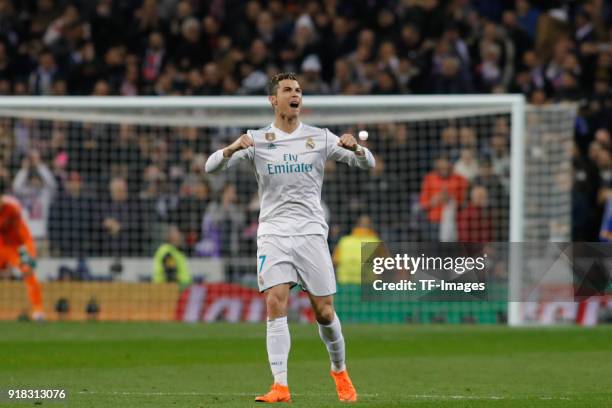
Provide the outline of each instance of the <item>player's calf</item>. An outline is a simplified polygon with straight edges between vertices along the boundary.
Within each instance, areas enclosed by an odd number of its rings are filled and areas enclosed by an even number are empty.
[[[290,287],[289,284],[279,284],[281,285],[274,286],[266,290],[265,293],[266,308],[268,320],[272,320],[287,315],[287,311]]]
[[[311,295],[310,298],[311,303],[316,320],[319,324],[328,325],[332,323],[335,317],[335,313],[333,305],[333,296],[315,296]]]

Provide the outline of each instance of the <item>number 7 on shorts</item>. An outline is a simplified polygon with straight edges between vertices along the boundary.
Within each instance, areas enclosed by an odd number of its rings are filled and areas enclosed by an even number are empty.
[[[266,259],[266,255],[260,255],[258,258],[261,262],[258,269],[258,273],[262,273],[261,272],[263,268],[264,263]]]

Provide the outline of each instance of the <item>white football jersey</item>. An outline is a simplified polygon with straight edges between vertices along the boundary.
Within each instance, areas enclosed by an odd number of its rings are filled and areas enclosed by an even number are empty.
[[[260,205],[258,236],[271,235],[289,236],[315,234],[327,235],[328,229],[321,202],[321,191],[323,182],[325,161],[329,159],[342,162],[365,169],[373,167],[375,163],[372,153],[366,148],[364,156],[358,156],[354,153],[337,145],[339,138],[328,130],[315,127],[300,123],[297,129],[289,134],[272,125],[256,130],[250,130],[246,133],[253,138],[254,146],[237,152],[228,159],[223,157],[223,150],[219,150],[210,156],[206,164],[206,171],[212,173],[223,170],[245,160],[252,164],[258,184]]]

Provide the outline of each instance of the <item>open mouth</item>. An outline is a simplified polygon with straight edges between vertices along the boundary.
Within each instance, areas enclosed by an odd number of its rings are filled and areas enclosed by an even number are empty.
[[[290,102],[290,107],[293,108],[298,108],[299,106],[299,102]]]

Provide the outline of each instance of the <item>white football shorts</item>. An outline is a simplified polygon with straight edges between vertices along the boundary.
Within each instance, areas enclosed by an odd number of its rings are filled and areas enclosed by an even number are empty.
[[[327,241],[323,235],[309,235],[291,236],[266,235],[258,237],[257,243],[257,270],[259,291],[262,292],[274,286],[285,283],[298,284],[306,291],[315,296],[326,296],[336,293],[336,281],[333,266]]]

